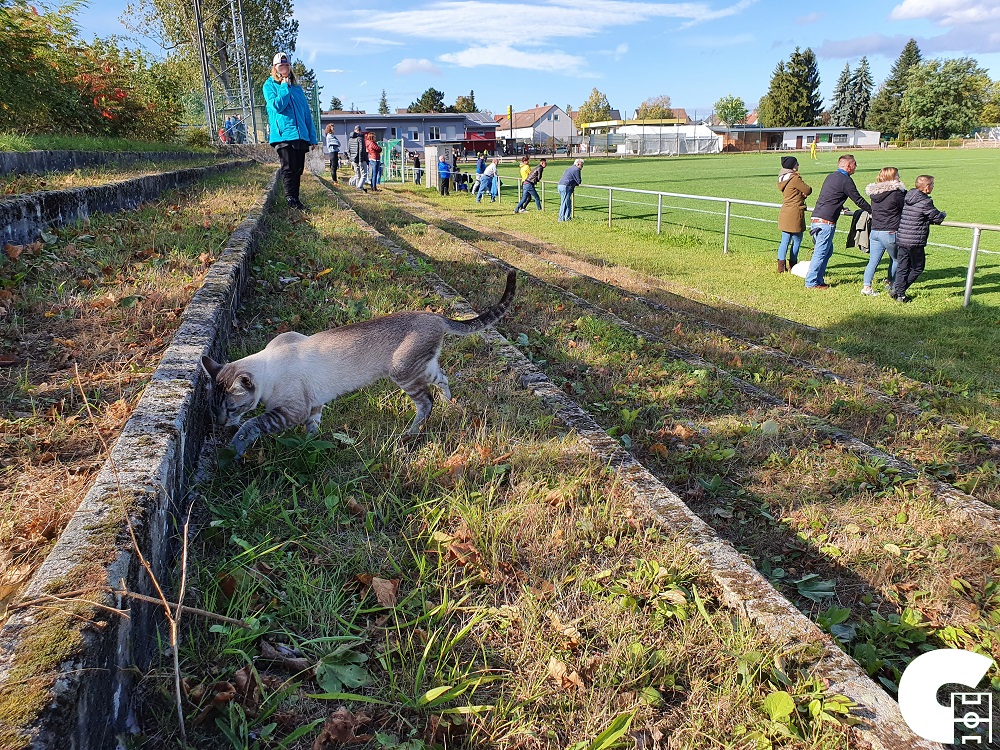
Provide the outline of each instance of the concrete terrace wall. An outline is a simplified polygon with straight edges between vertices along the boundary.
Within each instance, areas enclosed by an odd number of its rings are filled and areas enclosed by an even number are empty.
[[[73,223],[87,219],[91,213],[109,213],[137,208],[141,203],[158,198],[163,192],[181,187],[212,174],[217,174],[250,163],[246,160],[234,160],[204,167],[190,168],[129,179],[98,186],[23,194],[0,202],[0,226],[3,232],[0,243],[25,244],[35,241],[44,229]]]
[[[278,186],[276,173],[255,206],[232,235],[226,247],[185,310],[182,321],[131,418],[127,422],[89,492],[23,596],[24,600],[74,589],[84,581],[119,588],[123,579],[130,590],[155,596],[152,583],[137,559],[122,513],[122,503],[128,504],[138,543],[159,582],[170,584],[177,545],[177,517],[185,511],[187,487],[203,444],[208,422],[203,373],[197,363],[203,354],[220,357],[250,275],[250,263]],[[116,735],[128,732],[134,688],[162,644],[157,629],[162,619],[162,606],[118,599],[109,593],[89,594],[106,607],[129,608],[128,618],[91,606],[83,613],[78,642],[42,673],[30,673],[31,692],[21,697],[19,705],[43,707],[18,721],[17,732],[27,734],[31,748],[93,750],[116,747]],[[24,692],[26,664],[37,658],[32,649],[65,649],[69,634],[45,634],[48,609],[28,608],[15,612],[0,633],[0,695],[12,688]]]
[[[173,161],[203,159],[212,155],[208,152],[168,151],[160,152],[115,152],[59,150],[38,150],[22,152],[0,152],[0,175],[41,174],[52,172],[68,171],[84,167],[115,165],[125,165],[140,161]]]

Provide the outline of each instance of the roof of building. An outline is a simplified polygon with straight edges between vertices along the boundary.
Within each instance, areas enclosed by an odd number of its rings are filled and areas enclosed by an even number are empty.
[[[513,113],[513,128],[518,129],[532,127],[553,109],[558,109],[557,105],[543,105],[543,106]],[[498,129],[502,130],[511,128],[511,123],[510,118],[506,115],[494,115]]]

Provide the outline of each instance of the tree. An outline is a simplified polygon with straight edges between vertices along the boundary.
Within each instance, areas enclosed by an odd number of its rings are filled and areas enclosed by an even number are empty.
[[[994,127],[1000,125],[1000,80],[991,83],[987,90],[985,97],[985,103],[979,118],[979,125]]]
[[[578,108],[577,123],[585,123],[605,121],[610,119],[611,115],[611,107],[606,96],[595,87],[594,87],[588,99]]]
[[[344,108],[342,100],[338,97],[334,95],[331,99],[329,107],[329,110],[333,110],[342,111]]]
[[[381,91],[381,95],[378,107],[378,111],[380,115],[388,115],[390,112],[389,103],[388,105],[386,92],[384,89]]]
[[[850,99],[851,93],[851,73],[849,63],[845,65],[839,76],[833,92],[833,101],[829,110],[831,124],[835,126],[846,126],[850,124],[852,107]]]
[[[669,119],[674,117],[670,97],[666,95],[660,95],[646,100],[642,102],[636,112],[636,119]]]
[[[867,58],[863,56],[850,79],[849,86],[850,95],[849,100],[849,125],[858,128],[863,128],[871,105],[873,83]]]
[[[730,94],[721,98],[715,103],[714,108],[717,117],[728,126],[745,123],[748,115],[748,111],[746,106],[742,99]]]
[[[779,62],[774,71],[769,89],[758,108],[759,120],[764,127],[807,126],[816,123],[822,111],[822,98],[819,93],[820,80],[815,55],[809,47],[803,52],[797,47],[787,63]]]
[[[955,135],[965,136],[975,129],[981,116],[990,82],[987,72],[972,58],[959,58],[948,60],[934,60],[912,66],[908,74],[900,109],[902,118],[899,134],[906,137],[945,138]]]
[[[439,113],[447,111],[444,102],[444,93],[430,87],[423,93],[419,99],[409,105],[408,111],[415,113]]]
[[[275,50],[294,53],[299,24],[293,17],[292,4],[281,0],[256,0],[243,3],[243,17],[250,75],[259,96],[259,87],[269,72]],[[189,64],[192,76],[200,80],[197,45],[197,33],[192,3],[188,0],[134,0],[124,15],[130,30],[150,37],[166,50],[176,50]],[[234,38],[228,0],[201,0],[203,26],[211,74],[224,90],[236,89],[235,68],[229,54],[232,47],[228,42]]]
[[[909,69],[923,61],[915,40],[911,38],[907,43],[891,69],[889,77],[885,80],[872,100],[865,122],[867,129],[880,131],[884,135],[895,137],[900,133],[901,117],[900,109]]]
[[[467,113],[478,112],[475,100],[474,92],[471,89],[468,96],[459,95],[456,99],[455,103],[452,109],[456,112],[461,113]]]

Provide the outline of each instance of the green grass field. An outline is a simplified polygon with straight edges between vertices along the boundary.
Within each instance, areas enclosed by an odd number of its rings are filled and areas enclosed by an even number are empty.
[[[996,392],[1000,386],[992,361],[1000,343],[1000,254],[981,253],[971,308],[961,308],[971,240],[971,230],[933,227],[930,242],[953,247],[928,247],[928,269],[911,290],[916,301],[900,306],[884,294],[872,299],[859,296],[868,255],[845,247],[847,220],[841,221],[826,281],[834,286],[826,292],[806,291],[800,278],[774,273],[778,240],[775,209],[733,206],[728,254],[722,254],[723,208],[721,204],[664,198],[663,235],[655,235],[656,197],[615,196],[613,227],[607,227],[607,191],[578,189],[576,221],[565,225],[554,222],[557,197],[554,184],[546,186],[546,211],[512,216],[515,180],[509,178],[501,204],[476,204],[459,195],[440,202],[504,230],[517,230],[557,244],[581,256],[624,265],[661,277],[687,294],[717,297],[823,329],[828,345],[879,364],[894,367],[923,379]],[[586,184],[777,202],[778,153],[619,160],[590,159],[583,169]],[[954,221],[1000,224],[1000,151],[896,151],[858,152],[859,167],[854,179],[862,191],[883,165],[897,166],[908,187],[921,172],[936,176],[935,202]],[[825,175],[836,167],[834,156],[827,153],[814,162],[800,155],[802,177],[814,188],[813,204]],[[1000,233],[984,231],[981,249],[1000,253]],[[552,161],[545,176],[555,184],[569,161]],[[809,259],[812,245],[807,235],[800,257]],[[875,280],[880,283],[888,269],[884,259]],[[508,164],[500,172],[512,178],[516,168]]]

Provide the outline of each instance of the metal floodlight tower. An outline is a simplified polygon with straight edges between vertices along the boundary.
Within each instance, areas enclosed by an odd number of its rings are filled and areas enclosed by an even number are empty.
[[[243,123],[248,143],[258,143],[257,115],[246,47],[246,36],[243,14],[242,0],[228,0],[232,29],[232,38],[226,40],[229,64],[226,70],[230,84],[226,87],[221,80],[223,113],[237,114]],[[200,0],[194,0],[194,7],[197,32],[197,43],[203,78],[206,120],[210,139],[217,140],[220,126],[215,94],[204,31],[204,26]]]

